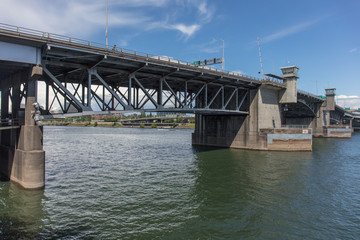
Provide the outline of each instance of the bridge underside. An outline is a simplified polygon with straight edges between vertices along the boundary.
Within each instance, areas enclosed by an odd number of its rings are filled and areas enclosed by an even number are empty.
[[[286,126],[287,125],[294,125],[311,127],[311,123],[314,119],[322,117],[320,108],[323,103],[323,100],[309,94],[305,94],[300,91],[297,96],[297,103],[289,103],[281,104],[282,120],[282,125]]]
[[[78,51],[56,46],[48,46],[43,58],[44,77],[40,80],[44,81],[46,90],[44,108],[46,114],[54,113],[55,105],[59,108],[57,113],[68,113],[94,111],[137,111],[142,110],[162,112],[166,111],[173,112],[215,114],[247,114],[248,107],[244,103],[250,89],[256,88],[260,85],[249,81],[232,78],[169,65],[151,62],[145,60],[127,59],[126,57],[109,54],[105,55],[84,51]]]
[[[38,89],[37,100],[41,106],[43,115],[70,114],[90,114],[94,112],[103,113],[126,111],[141,111],[194,113],[211,114],[226,114],[247,115],[249,106],[248,95],[249,90],[258,88],[262,83],[254,79],[210,70],[196,67],[169,58],[165,60],[161,57],[139,55],[135,52],[131,54],[122,51],[112,51],[105,49],[81,46],[70,47],[65,44],[55,44],[39,41],[34,44],[37,50],[41,49],[41,59],[36,61],[43,67],[43,73],[38,82]],[[26,95],[26,85],[29,68],[34,65],[8,61],[2,61],[0,65],[0,88],[9,92],[9,100],[12,104],[14,92],[20,92],[19,97],[15,103],[18,109],[24,102],[22,98]],[[22,39],[18,39],[15,44],[22,43]],[[0,40],[9,40],[4,35]]]

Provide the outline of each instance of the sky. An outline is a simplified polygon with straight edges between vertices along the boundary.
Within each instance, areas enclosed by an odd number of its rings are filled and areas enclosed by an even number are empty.
[[[175,59],[189,62],[222,57],[224,39],[225,69],[260,78],[261,71],[258,42],[259,38],[264,73],[273,73],[281,76],[281,67],[296,65],[299,69],[298,89],[318,95],[325,95],[324,88],[336,88],[337,102],[342,107],[360,108],[360,27],[360,0],[354,0],[241,0],[108,0],[108,38],[110,46],[114,45],[125,48],[157,55],[171,57]],[[1,0],[0,22],[92,41],[105,44],[106,14],[106,0]],[[212,65],[220,69],[222,65]]]

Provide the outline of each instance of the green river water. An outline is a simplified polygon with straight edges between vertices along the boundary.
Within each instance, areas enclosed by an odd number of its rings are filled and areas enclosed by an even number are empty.
[[[360,134],[355,133],[351,139],[313,139],[313,152],[274,152],[196,147],[191,146],[191,130],[72,127],[44,127],[44,148],[46,152],[46,186],[44,190],[27,191],[10,182],[0,182],[0,239],[360,239]]]

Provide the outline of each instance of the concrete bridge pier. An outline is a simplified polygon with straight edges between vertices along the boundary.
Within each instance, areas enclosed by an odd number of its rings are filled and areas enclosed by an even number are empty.
[[[193,145],[201,145],[260,150],[295,151],[312,151],[312,136],[311,129],[282,128],[282,118],[279,99],[282,99],[282,103],[292,102],[296,102],[296,94],[297,84],[293,80],[287,87],[287,92],[275,86],[263,84],[259,89],[250,89],[245,100],[245,107],[248,111],[248,115],[206,115],[196,114],[196,127],[192,137],[192,141]],[[287,67],[288,75],[296,80],[297,67]]]
[[[45,152],[43,149],[43,128],[35,124],[34,117],[35,110],[33,105],[36,101],[36,81],[42,74],[42,68],[37,66],[31,68],[30,75],[26,83],[26,98],[25,115],[23,121],[23,123],[20,128],[1,131],[1,151],[0,168],[2,175],[26,189],[36,189],[43,188],[45,184]],[[1,109],[2,117],[7,113],[6,107]],[[2,96],[2,100],[5,100],[6,94]],[[1,106],[4,107],[5,104]]]
[[[335,125],[331,123],[331,114],[335,114],[336,112],[335,92],[336,88],[329,88],[325,89],[326,95],[326,100],[322,104],[317,114],[320,115],[312,120],[311,126],[314,130],[314,137],[340,138],[351,138],[352,129],[351,121],[349,126],[343,126],[340,118],[340,124],[339,122]]]

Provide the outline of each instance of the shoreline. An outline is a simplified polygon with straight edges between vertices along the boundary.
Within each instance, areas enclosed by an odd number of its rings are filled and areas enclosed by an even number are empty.
[[[96,127],[117,128],[145,128],[172,129],[195,129],[195,125],[193,124],[179,124],[175,127],[174,127],[170,125],[158,125],[155,127],[150,126],[146,126],[146,125],[141,127],[140,124],[128,124],[124,125],[118,122],[99,122],[95,121],[87,122],[75,122],[77,123],[71,122],[52,122],[48,121],[50,122],[44,122],[43,121],[42,126],[65,126],[74,127],[72,126],[81,127]]]

